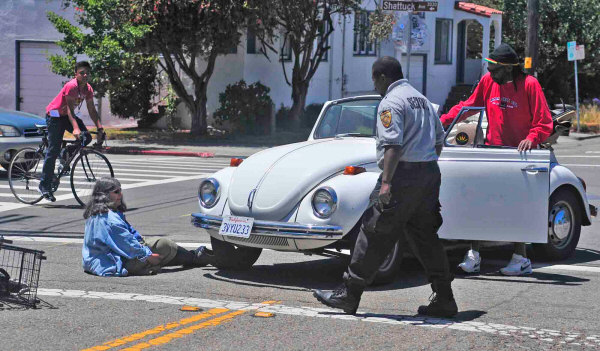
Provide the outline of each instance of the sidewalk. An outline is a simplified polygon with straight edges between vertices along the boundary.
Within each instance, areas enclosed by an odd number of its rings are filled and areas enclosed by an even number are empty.
[[[192,145],[188,143],[180,144],[173,142],[166,143],[148,142],[143,140],[137,141],[113,140],[108,139],[106,153],[119,154],[139,154],[152,155],[200,157],[204,158],[219,157],[229,158],[236,157],[247,157],[262,150],[272,147],[273,146],[248,146],[236,145],[233,143],[220,145],[214,144],[196,145]],[[592,134],[571,132],[569,136],[564,136],[559,138],[564,142],[585,140],[600,137],[600,134]]]
[[[106,144],[106,153],[111,154],[139,154],[152,155],[175,156],[185,156],[209,158],[212,157],[223,157],[227,158],[236,157],[247,157],[259,151],[269,148],[268,146],[248,146],[226,145],[181,145],[157,143],[149,143],[142,141],[137,142],[133,141],[112,140],[108,140]]]

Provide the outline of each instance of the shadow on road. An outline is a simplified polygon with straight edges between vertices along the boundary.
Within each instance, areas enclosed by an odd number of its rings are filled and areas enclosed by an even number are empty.
[[[486,311],[474,310],[469,310],[465,311],[460,311],[455,317],[447,319],[417,315],[398,315],[388,314],[366,313],[357,313],[354,317],[361,318],[374,318],[399,322],[423,326],[430,325],[435,325],[440,326],[453,324],[459,322],[466,322],[475,320],[486,314]],[[342,312],[326,311],[328,312],[320,312],[321,315],[346,315]]]
[[[207,273],[203,276],[211,279],[249,286],[258,287],[265,287],[297,291],[310,291],[314,289],[335,289],[342,281],[342,276],[348,264],[346,259],[327,258],[302,262],[272,264],[274,265],[254,265],[251,270],[244,271],[222,270],[214,269],[214,273]],[[377,291],[398,290],[428,284],[426,277],[420,273],[416,274],[409,268],[401,272],[399,277],[394,282],[389,284],[370,287],[366,290]]]

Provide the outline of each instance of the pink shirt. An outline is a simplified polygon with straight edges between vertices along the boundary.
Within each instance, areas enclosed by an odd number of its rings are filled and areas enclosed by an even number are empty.
[[[66,99],[66,96],[70,96],[76,99],[76,106],[80,106],[81,103],[85,100],[93,100],[93,92],[92,88],[89,83],[88,83],[84,89],[80,89],[78,86],[76,77],[65,84],[59,93],[50,103],[46,108],[46,113],[52,116],[56,114],[51,114],[51,110],[57,110],[59,115],[63,116],[68,114],[68,107]]]

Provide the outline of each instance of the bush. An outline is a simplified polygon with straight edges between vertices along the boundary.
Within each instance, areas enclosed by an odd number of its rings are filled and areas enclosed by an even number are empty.
[[[269,95],[270,89],[259,82],[248,85],[242,80],[232,85],[228,85],[223,93],[219,94],[220,107],[215,112],[213,116],[216,124],[221,127],[227,122],[232,130],[247,134],[269,134],[270,130],[270,118],[272,101]]]
[[[311,128],[313,127],[318,117],[320,112],[322,109],[324,104],[320,104],[314,103],[305,107],[305,109],[303,114],[301,118],[302,120],[302,125],[306,127]]]
[[[303,113],[301,117],[301,128],[312,128],[316,121],[323,106],[323,104],[314,103],[306,106]],[[289,130],[293,129],[293,125],[291,119],[290,112],[290,108],[286,107],[282,104],[276,114],[276,125],[277,129],[284,130]]]
[[[151,101],[152,97],[156,94],[156,82],[157,78],[156,59],[153,57],[145,57],[138,55],[121,62],[120,72],[112,77],[110,83],[109,99],[112,113],[119,117],[126,118],[133,117],[139,120],[143,124],[152,124],[158,117],[148,113],[152,106]]]

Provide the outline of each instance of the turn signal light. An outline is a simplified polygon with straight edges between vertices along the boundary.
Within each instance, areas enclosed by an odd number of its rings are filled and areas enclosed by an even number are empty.
[[[232,167],[236,167],[240,165],[243,161],[243,159],[239,158],[231,158],[230,162],[230,166]]]
[[[366,172],[366,169],[364,167],[354,166],[346,166],[343,174],[346,175],[356,175],[361,173]]]

